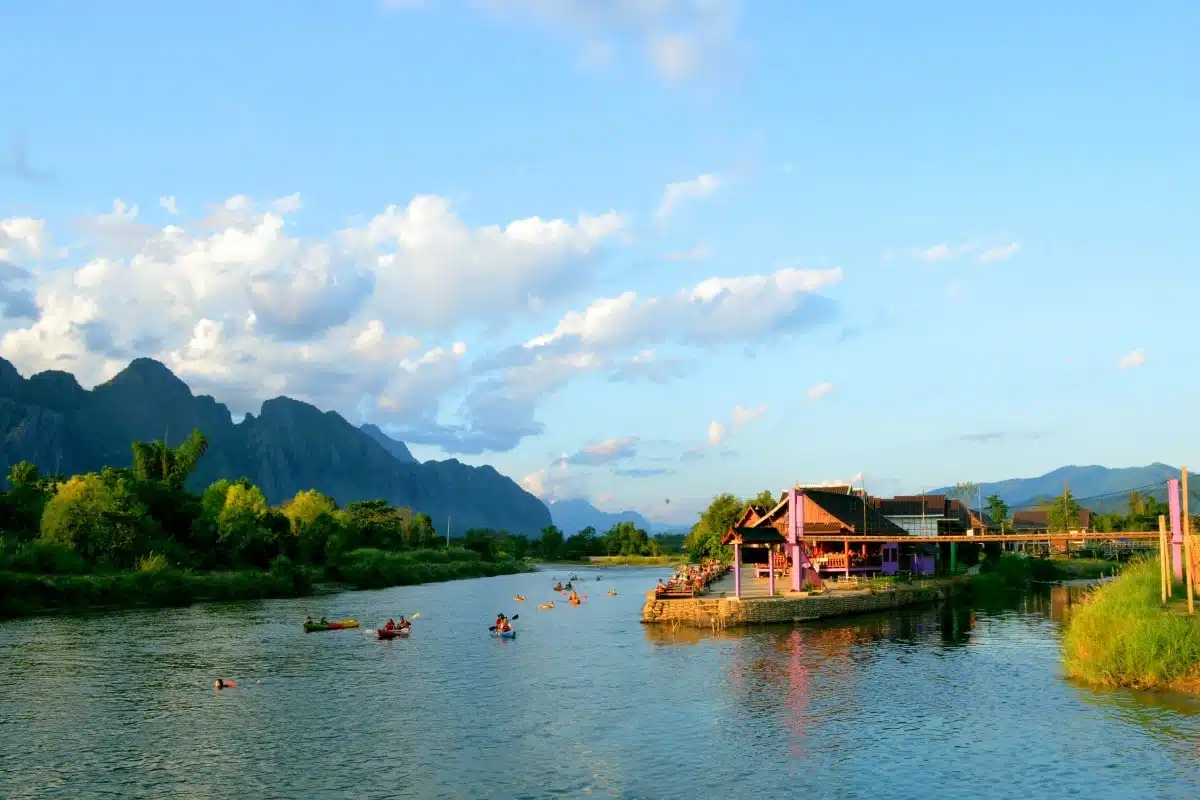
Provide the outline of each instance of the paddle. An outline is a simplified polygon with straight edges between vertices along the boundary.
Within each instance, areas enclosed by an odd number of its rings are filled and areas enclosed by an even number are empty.
[[[519,614],[511,616],[510,621],[515,621],[519,618]],[[488,628],[489,632],[494,632],[497,626],[493,625]]]

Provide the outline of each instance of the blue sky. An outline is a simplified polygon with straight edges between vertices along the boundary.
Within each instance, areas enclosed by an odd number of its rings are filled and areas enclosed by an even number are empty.
[[[139,354],[162,359],[190,383],[243,413],[281,392],[379,424],[409,442],[418,456],[490,463],[548,498],[583,495],[606,509],[636,508],[658,519],[684,519],[714,493],[864,476],[871,492],[911,491],[952,482],[1036,475],[1067,463],[1189,463],[1195,442],[1187,410],[1200,396],[1193,352],[1194,256],[1200,245],[1198,4],[1178,2],[1067,4],[833,3],[709,0],[428,0],[420,2],[45,3],[0,11],[0,67],[6,76],[0,134],[16,144],[0,184],[0,262],[6,263],[1,353],[24,372],[68,368],[90,387]],[[570,320],[593,307],[583,329]]]

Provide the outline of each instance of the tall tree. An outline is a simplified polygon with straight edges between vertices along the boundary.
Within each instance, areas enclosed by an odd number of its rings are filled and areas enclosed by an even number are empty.
[[[1069,488],[1064,488],[1064,492],[1058,496],[1050,503],[1048,511],[1048,523],[1051,530],[1066,531],[1078,528],[1079,524],[1081,507],[1073,496]]]
[[[1003,532],[1009,513],[1009,506],[997,494],[993,494],[986,497],[987,511],[988,515],[998,524]]]

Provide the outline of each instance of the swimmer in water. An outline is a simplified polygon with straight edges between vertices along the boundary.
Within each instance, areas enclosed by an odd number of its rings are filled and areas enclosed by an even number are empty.
[[[218,679],[214,681],[214,688],[218,690],[226,688],[235,688],[239,685],[236,682],[228,680]]]

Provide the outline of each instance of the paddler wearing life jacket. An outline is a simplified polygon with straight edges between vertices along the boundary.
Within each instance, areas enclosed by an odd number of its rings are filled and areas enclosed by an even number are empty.
[[[580,600],[579,596],[577,592],[572,591],[568,601],[574,604],[579,604]]]
[[[407,630],[411,628],[411,622],[402,615],[399,622],[397,626],[400,630]]]
[[[393,631],[396,627],[396,623],[390,617],[385,625],[385,631]]]
[[[558,582],[559,583],[556,583],[553,589],[555,591],[563,591],[564,587],[562,583]]]

